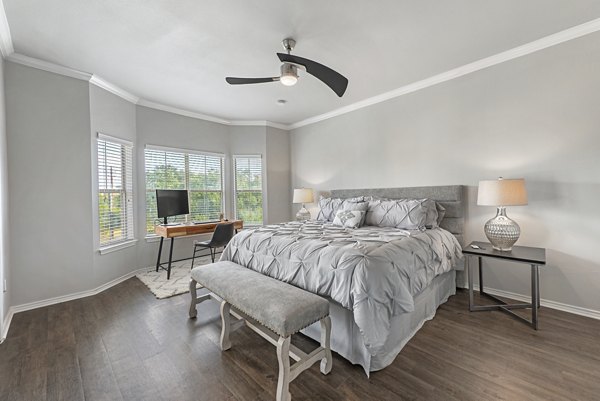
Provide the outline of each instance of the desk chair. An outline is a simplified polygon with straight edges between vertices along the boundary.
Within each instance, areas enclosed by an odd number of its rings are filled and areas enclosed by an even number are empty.
[[[234,235],[234,223],[222,223],[217,225],[210,241],[194,241],[194,251],[192,261],[192,269],[194,266],[194,262],[197,252],[207,248],[209,249],[211,258],[213,263],[215,262],[216,250],[220,247],[225,247]]]

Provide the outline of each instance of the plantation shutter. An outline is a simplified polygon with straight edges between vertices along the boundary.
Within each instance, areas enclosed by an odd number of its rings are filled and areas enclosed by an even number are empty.
[[[236,219],[244,220],[244,225],[263,225],[263,206],[262,183],[262,160],[260,155],[238,155],[234,157],[234,168],[235,215]]]
[[[99,235],[101,248],[134,239],[133,196],[133,148],[132,143],[98,133],[97,146],[98,200]]]

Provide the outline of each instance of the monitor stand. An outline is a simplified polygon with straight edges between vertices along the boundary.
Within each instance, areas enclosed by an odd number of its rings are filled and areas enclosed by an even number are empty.
[[[179,225],[179,223],[168,223],[167,221],[167,217],[164,217],[164,221],[162,225],[165,226],[172,226]]]

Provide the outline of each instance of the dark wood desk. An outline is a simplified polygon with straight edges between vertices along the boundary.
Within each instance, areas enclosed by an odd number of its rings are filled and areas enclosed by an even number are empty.
[[[221,223],[233,223],[235,232],[243,228],[243,220],[232,220],[230,221],[218,221],[195,224],[195,223],[171,225],[159,225],[155,226],[155,234],[161,237],[156,266],[157,273],[160,268],[167,270],[167,279],[170,279],[170,275],[172,262],[173,247],[175,238],[196,235],[213,233],[217,225]],[[165,238],[170,238],[171,240],[168,263],[168,267],[165,269],[160,261],[162,252],[163,243]]]
[[[511,251],[502,251],[494,250],[490,243],[482,242],[473,242],[461,250],[466,257],[466,266],[468,275],[469,289],[469,309],[471,312],[480,311],[499,310],[508,314],[531,325],[536,331],[538,327],[538,309],[540,305],[539,278],[539,267],[546,265],[546,252],[544,248],[537,248],[521,246],[514,246]],[[531,303],[508,304],[494,296],[485,292],[484,289],[482,273],[482,259],[483,257],[527,264],[531,266]],[[473,284],[473,268],[469,262],[470,257],[478,257],[479,283],[479,289],[480,295],[485,296],[499,303],[492,305],[476,305],[474,301]],[[512,309],[531,309],[532,313],[531,322],[513,312]],[[472,248],[473,245],[479,248]]]

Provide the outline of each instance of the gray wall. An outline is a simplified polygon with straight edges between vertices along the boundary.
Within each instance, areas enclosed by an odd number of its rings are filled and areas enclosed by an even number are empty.
[[[154,145],[184,149],[199,150],[227,154],[229,150],[229,127],[224,125],[174,114],[145,107],[137,106],[136,120],[137,124],[137,176],[139,177],[137,199],[137,222],[139,243],[137,248],[138,252],[138,267],[145,267],[155,264],[158,247],[158,242],[154,239],[149,241],[145,239],[145,198],[144,149],[146,145]],[[206,239],[206,236],[196,236],[176,240],[174,250],[174,260],[191,257],[194,239]],[[229,163],[225,162],[225,177],[229,175]],[[168,260],[168,252],[163,252],[163,261]],[[230,210],[226,210],[226,214],[230,215]],[[165,245],[169,245],[169,241],[165,241]],[[227,181],[224,186],[228,187]],[[169,251],[165,246],[164,250]]]
[[[270,127],[266,127],[266,131],[267,179],[267,186],[268,190],[267,195],[268,215],[265,221],[268,224],[273,224],[290,221],[290,207],[292,199],[291,194],[292,190],[291,185],[290,154],[290,136],[288,132],[280,129]]]
[[[91,147],[92,156],[90,161],[91,169],[91,184],[92,195],[91,214],[94,254],[93,253],[94,288],[137,269],[137,251],[135,246],[102,255],[98,252],[99,244],[98,210],[97,195],[93,189],[97,187],[97,133],[101,133],[129,141],[136,145],[136,106],[131,103],[96,86],[89,84],[90,109]],[[134,167],[134,194],[137,189],[136,175]],[[134,163],[138,160],[134,156]]]
[[[73,293],[93,287],[93,273],[92,268],[93,246],[91,208],[92,203],[91,172],[90,102],[87,82],[66,77],[8,62],[5,67],[8,163],[8,175],[10,227],[11,305],[16,305]]]
[[[541,298],[580,307],[600,311],[600,258],[596,250],[600,239],[600,214],[597,207],[600,197],[600,177],[598,163],[600,152],[599,118],[600,84],[600,34],[596,33],[426,89],[295,130],[291,134],[293,185],[313,187],[323,191],[338,188],[380,187],[461,184],[470,186],[466,240],[485,240],[482,228],[486,220],[494,216],[495,208],[476,206],[476,187],[479,180],[500,177],[526,177],[530,201],[529,206],[508,208],[508,214],[522,226],[522,236],[518,244],[547,248],[548,265],[541,271]],[[493,288],[523,294],[529,294],[529,271],[521,265],[503,264],[486,270],[488,285]]]
[[[4,60],[0,56],[0,295],[0,340],[4,331],[4,320],[7,315],[10,304],[10,291],[3,292],[4,280],[10,281],[8,232],[9,219],[8,206],[8,185],[7,162],[6,123],[5,113],[4,78]]]
[[[2,252],[2,256],[11,255],[10,300],[2,303],[0,310],[6,311],[9,306],[50,299],[96,288],[140,268],[154,265],[158,246],[156,239],[145,239],[145,215],[144,148],[149,145],[214,152],[226,154],[225,175],[226,215],[233,216],[232,195],[231,154],[262,154],[267,167],[266,127],[232,127],[134,105],[102,89],[83,81],[7,62],[6,68],[8,175],[9,203],[11,239],[7,252]],[[135,146],[134,192],[137,198],[135,206],[137,245],[102,255],[98,252],[97,199],[94,189],[97,185],[96,156],[96,137],[98,132],[131,141]],[[192,241],[206,236],[176,240],[174,259],[191,257]],[[277,178],[273,180],[273,190],[289,193],[289,183]],[[289,142],[289,133],[283,131],[274,141],[276,150]],[[286,159],[273,151],[274,166],[279,166]],[[0,156],[5,149],[0,139]],[[0,167],[0,181],[6,171]],[[289,150],[287,156],[289,170]]]

